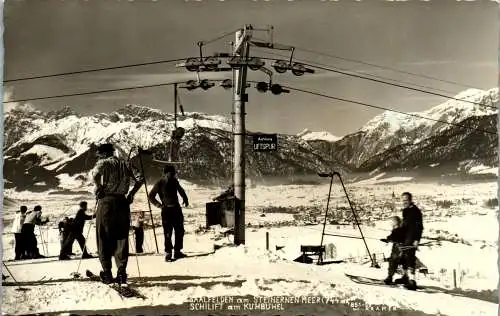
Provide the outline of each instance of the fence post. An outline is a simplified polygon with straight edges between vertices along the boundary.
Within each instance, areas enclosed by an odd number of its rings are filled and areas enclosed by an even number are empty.
[[[454,289],[458,288],[457,287],[457,280],[456,273],[456,269],[453,269],[453,279]]]
[[[269,232],[266,232],[266,250],[269,251]]]

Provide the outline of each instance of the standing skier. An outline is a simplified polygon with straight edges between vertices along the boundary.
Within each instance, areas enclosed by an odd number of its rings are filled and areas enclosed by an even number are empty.
[[[143,253],[144,232],[144,212],[140,212],[136,217],[134,221],[133,226],[135,238],[135,247],[136,253]]]
[[[166,255],[165,260],[169,262],[172,258],[172,249],[174,249],[174,255],[175,259],[186,257],[181,251],[183,247],[184,227],[184,220],[181,206],[180,206],[177,193],[179,193],[183,199],[183,203],[186,208],[189,204],[187,195],[175,176],[175,168],[171,165],[166,165],[163,171],[164,177],[156,182],[148,197],[151,203],[157,207],[162,209],[161,215],[165,241],[164,244]],[[172,245],[172,230],[175,230],[175,246]],[[158,194],[161,202],[160,202],[155,198]]]
[[[18,260],[23,259],[26,246],[24,240],[23,241],[22,229],[25,219],[27,210],[27,206],[21,206],[19,211],[16,212],[11,231],[15,234],[15,259],[13,260]]]
[[[66,240],[69,236],[69,232],[70,233],[73,220],[68,217],[65,217],[62,221],[58,223],[58,227],[60,240],[61,250],[64,249],[64,245],[66,241]],[[70,252],[70,253],[66,255],[72,255],[72,252]]]
[[[111,257],[114,256],[117,267],[117,276],[116,281],[120,284],[127,284],[127,277],[126,270],[128,261],[129,251],[130,205],[133,201],[134,196],[141,186],[144,180],[141,175],[136,177],[129,164],[114,156],[114,149],[113,145],[108,143],[98,146],[97,151],[98,161],[93,171],[93,178],[95,185],[95,192],[98,203],[96,214],[96,230],[98,251],[102,269],[100,276],[103,282],[108,284],[113,282]],[[130,184],[131,180],[135,183],[133,189],[129,192]]]
[[[392,230],[391,234],[384,239],[381,239],[381,241],[386,242],[392,242],[393,244],[389,260],[388,275],[384,282],[384,283],[389,285],[393,283],[393,277],[396,271],[398,266],[402,263],[402,253],[400,248],[404,242],[405,237],[404,232],[401,226],[402,222],[400,217],[394,215],[391,219],[392,226]]]
[[[423,229],[422,211],[413,203],[412,194],[408,192],[403,192],[402,197],[404,208],[402,211],[403,222],[402,223],[402,229],[404,232],[404,241],[403,245],[405,249],[402,256],[404,274],[402,278],[395,280],[395,283],[400,284],[404,284],[409,289],[416,290],[417,286],[415,279],[416,267],[416,251],[422,235]],[[408,268],[410,271],[411,276],[408,275]]]
[[[37,245],[37,241],[35,233],[35,225],[44,225],[49,222],[48,218],[43,222],[41,218],[42,212],[42,208],[40,205],[36,205],[32,211],[27,211],[25,219],[22,228],[22,232],[26,253],[27,258],[34,259],[40,258],[44,258],[44,256],[40,254]]]
[[[70,228],[69,233],[63,244],[59,258],[61,260],[70,260],[69,255],[72,251],[74,241],[77,240],[82,251],[82,259],[86,259],[93,258],[88,252],[86,246],[86,240],[83,234],[84,225],[86,220],[90,220],[96,217],[96,214],[88,215],[85,213],[87,209],[87,202],[83,201],[80,203],[80,207],[76,215]]]

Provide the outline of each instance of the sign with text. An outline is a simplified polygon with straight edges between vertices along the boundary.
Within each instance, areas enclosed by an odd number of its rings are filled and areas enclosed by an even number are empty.
[[[253,148],[255,152],[260,152],[277,151],[278,145],[278,139],[277,134],[256,134],[258,135],[253,135]]]

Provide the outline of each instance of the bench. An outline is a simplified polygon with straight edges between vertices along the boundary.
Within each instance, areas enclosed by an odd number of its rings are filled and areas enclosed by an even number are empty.
[[[325,251],[325,246],[302,245],[301,245],[301,250],[302,254],[301,258],[304,260],[300,262],[307,263],[312,263],[312,258],[311,260],[310,256],[318,256],[318,264],[321,264],[323,261],[323,259]],[[308,258],[309,260],[305,259]],[[310,262],[305,262],[308,261]]]

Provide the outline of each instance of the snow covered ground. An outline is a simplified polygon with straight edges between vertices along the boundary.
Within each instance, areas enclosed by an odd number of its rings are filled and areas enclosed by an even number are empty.
[[[246,229],[246,246],[231,247],[232,237],[223,237],[219,229],[203,230],[205,204],[221,191],[200,187],[181,181],[190,197],[191,207],[184,209],[186,224],[185,252],[206,253],[218,248],[214,254],[188,258],[172,263],[164,263],[162,255],[155,254],[154,238],[152,229],[146,230],[145,251],[153,254],[130,257],[128,271],[131,280],[148,299],[123,299],[105,285],[70,278],[78,268],[78,260],[60,262],[55,258],[6,263],[25,291],[17,291],[10,278],[3,282],[2,311],[8,314],[22,314],[72,311],[78,313],[98,311],[108,314],[162,314],[175,312],[184,315],[204,315],[221,312],[206,309],[213,306],[190,305],[189,300],[201,297],[233,296],[252,300],[256,297],[291,296],[300,297],[298,304],[267,306],[268,310],[249,311],[249,305],[225,302],[223,314],[273,314],[360,315],[368,308],[379,310],[374,315],[397,315],[396,310],[403,311],[405,315],[495,315],[498,309],[497,272],[498,208],[496,182],[480,182],[464,184],[374,183],[356,183],[348,186],[350,197],[355,204],[362,207],[363,229],[370,251],[375,253],[383,269],[370,268],[364,245],[360,239],[326,236],[325,243],[335,245],[335,259],[345,262],[319,266],[292,262],[300,253],[300,245],[316,245],[320,244],[322,225],[303,225],[302,216],[310,209],[324,209],[329,185],[264,186],[258,185],[248,189],[246,223],[252,225]],[[348,280],[344,272],[379,279],[385,278],[387,265],[381,259],[390,254],[390,246],[377,240],[388,235],[388,218],[398,212],[391,209],[393,191],[396,196],[405,191],[412,191],[418,206],[424,211],[425,221],[424,242],[441,240],[431,246],[422,246],[416,255],[429,267],[430,275],[419,275],[418,282],[427,289],[419,293],[393,288],[358,284]],[[5,191],[10,203],[5,206],[3,245],[3,259],[13,259],[13,235],[8,232],[14,211],[21,205],[33,206],[39,203],[51,221],[48,229],[36,230],[47,245],[39,245],[40,251],[54,257],[60,249],[56,225],[65,216],[74,216],[79,200],[92,201],[92,197],[83,191],[90,189],[68,178],[64,182],[75,194],[55,194]],[[333,215],[343,212],[347,202],[339,187],[334,185],[330,210]],[[359,237],[359,231],[351,225],[334,225],[325,227],[328,234]],[[89,269],[96,273],[101,269],[97,258],[82,261],[79,272]],[[140,190],[133,205],[133,211],[148,210],[144,192]],[[96,253],[94,228],[91,221],[84,230],[90,229],[88,246],[91,253]],[[160,253],[163,242],[162,229],[156,229]],[[247,309],[238,311],[226,309],[229,305]],[[266,250],[266,231],[270,237],[270,249]],[[155,222],[158,223],[159,209],[153,209]],[[457,276],[457,288],[454,288],[453,269]],[[74,253],[81,251],[75,242]],[[321,303],[310,301],[321,297]]]

